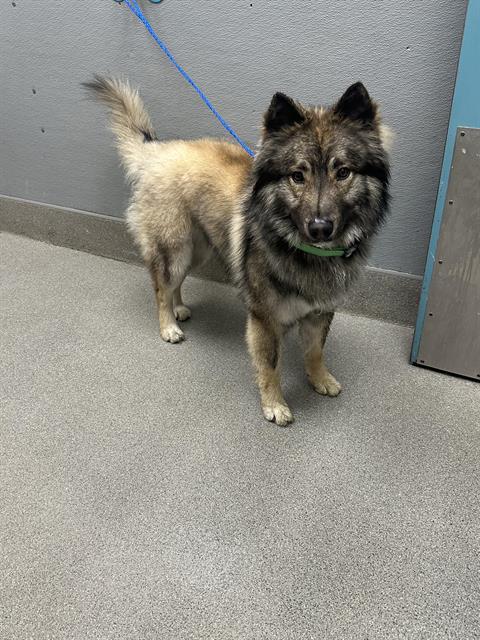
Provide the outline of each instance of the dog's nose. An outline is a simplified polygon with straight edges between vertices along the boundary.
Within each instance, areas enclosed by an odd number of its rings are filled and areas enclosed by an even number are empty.
[[[307,226],[307,231],[310,238],[313,242],[326,241],[330,239],[332,235],[334,226],[332,221],[330,219],[322,217],[323,218],[316,218],[310,221]]]

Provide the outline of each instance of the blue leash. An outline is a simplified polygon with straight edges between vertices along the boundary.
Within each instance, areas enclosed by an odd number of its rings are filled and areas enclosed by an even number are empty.
[[[243,141],[229,124],[220,114],[200,88],[176,60],[166,45],[155,32],[148,20],[142,12],[136,0],[113,0],[120,4],[125,3],[130,10],[144,25],[152,37],[168,58],[184,78],[194,89],[204,103],[226,130],[252,158],[255,155],[248,145]]]

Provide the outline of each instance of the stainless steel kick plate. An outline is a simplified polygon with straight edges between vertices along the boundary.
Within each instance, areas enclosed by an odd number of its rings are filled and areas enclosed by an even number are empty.
[[[458,128],[451,170],[430,287],[423,330],[416,363],[421,365],[472,378],[480,381],[480,128]]]

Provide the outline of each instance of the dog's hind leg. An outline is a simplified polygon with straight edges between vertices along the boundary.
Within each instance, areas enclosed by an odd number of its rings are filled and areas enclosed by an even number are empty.
[[[181,322],[188,320],[191,316],[191,312],[189,308],[184,305],[181,292],[181,283],[173,293],[173,299],[174,313],[177,320]]]
[[[304,354],[306,372],[309,380],[314,389],[321,395],[336,396],[341,392],[341,386],[331,373],[328,370],[324,362],[324,346],[334,314],[332,313],[312,313],[299,321],[299,328]]]
[[[279,367],[280,353],[281,329],[267,321],[250,314],[247,323],[247,341],[253,364],[255,368],[261,397],[261,401],[264,417],[268,420],[283,426],[293,421],[293,416],[283,396],[280,385],[280,376]]]
[[[212,253],[212,249],[204,233],[199,228],[194,226],[193,228],[191,253],[189,255],[189,268],[194,269],[202,265]],[[191,316],[191,310],[184,304],[181,292],[182,280],[175,289],[173,298],[174,312],[176,319],[181,322],[188,320]]]
[[[158,244],[153,253],[147,260],[156,296],[161,338],[167,342],[176,343],[184,340],[185,336],[177,323],[177,319],[186,319],[187,308],[182,306],[180,288],[189,267],[191,256],[191,247],[185,246],[175,249],[165,247]]]

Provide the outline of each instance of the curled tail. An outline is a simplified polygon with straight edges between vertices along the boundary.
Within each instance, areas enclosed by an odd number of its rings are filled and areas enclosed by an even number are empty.
[[[157,139],[149,116],[137,91],[127,83],[116,78],[111,78],[95,75],[92,81],[81,83],[91,94],[109,107],[111,116],[111,128],[116,137],[120,156],[129,176],[134,177],[140,168],[143,154],[143,144]]]

